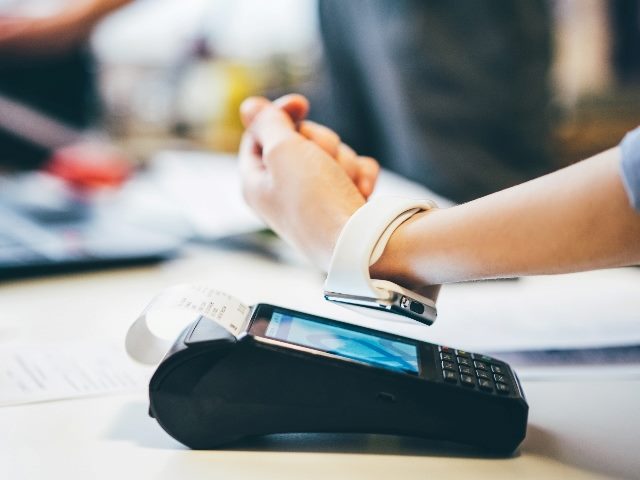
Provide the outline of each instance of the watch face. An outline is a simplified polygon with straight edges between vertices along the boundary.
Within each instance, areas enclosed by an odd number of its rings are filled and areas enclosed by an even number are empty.
[[[376,299],[364,297],[351,296],[342,294],[325,293],[325,299],[356,311],[362,314],[379,318],[396,321],[404,319],[408,321],[418,322],[428,326],[432,324],[436,320],[437,313],[436,309],[430,305],[426,305],[405,295],[395,295],[387,302],[383,303]]]

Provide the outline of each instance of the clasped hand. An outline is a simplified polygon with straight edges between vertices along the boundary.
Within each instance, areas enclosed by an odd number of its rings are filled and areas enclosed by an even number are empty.
[[[253,97],[244,101],[241,107],[241,117],[246,130],[242,139],[239,155],[243,193],[247,202],[281,237],[301,250],[323,270],[328,268],[334,246],[341,230],[348,219],[366,200],[373,191],[379,171],[378,163],[373,158],[359,156],[348,146],[342,143],[338,135],[328,128],[305,119],[309,109],[308,101],[300,95],[287,95],[273,102],[260,97]]]

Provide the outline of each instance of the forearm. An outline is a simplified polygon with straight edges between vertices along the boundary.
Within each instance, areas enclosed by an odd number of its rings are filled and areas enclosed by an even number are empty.
[[[436,284],[484,278],[568,272],[640,263],[640,216],[630,206],[619,175],[619,149],[615,148],[565,169],[526,183],[459,206],[417,215],[400,227],[392,237],[380,261],[371,268],[377,278],[388,278],[407,285]]]
[[[52,17],[28,19],[24,18],[8,18],[0,19],[0,55],[14,57],[27,55],[32,56],[45,56],[61,53],[73,48],[86,39],[92,29],[101,18],[116,9],[130,2],[132,0],[95,0],[74,5],[59,14]]]

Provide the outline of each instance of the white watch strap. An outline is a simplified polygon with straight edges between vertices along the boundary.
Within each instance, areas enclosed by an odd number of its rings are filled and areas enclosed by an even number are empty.
[[[435,203],[429,200],[390,196],[384,196],[373,198],[355,212],[343,227],[336,244],[325,284],[325,291],[363,297],[387,299],[391,294],[388,290],[377,288],[369,273],[369,267],[379,259],[393,232],[405,221],[419,211],[426,210],[436,207]]]

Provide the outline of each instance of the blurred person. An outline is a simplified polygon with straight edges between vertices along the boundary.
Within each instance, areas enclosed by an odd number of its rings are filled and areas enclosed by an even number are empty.
[[[18,0],[0,0],[0,95],[64,125],[80,129],[88,127],[96,116],[97,93],[93,60],[87,48],[87,40],[94,26],[106,15],[132,0]],[[52,153],[50,146],[32,142],[28,138],[29,131],[22,135],[11,133],[0,126],[0,162],[22,167],[35,167],[41,165]]]
[[[382,166],[401,174],[457,202],[467,201],[547,173],[557,168],[549,153],[548,76],[551,62],[550,19],[547,2],[543,0],[484,1],[462,0],[453,2],[444,0],[320,0],[319,7],[321,29],[330,84],[314,110],[315,118],[337,131],[357,150],[378,159]]]
[[[569,167],[461,205],[418,213],[399,226],[392,235],[380,258],[370,269],[374,278],[390,280],[418,292],[431,285],[476,279],[559,273],[640,264],[640,127],[627,135],[620,145]],[[350,216],[365,203],[376,180],[377,171],[372,159],[362,159],[352,149],[345,150],[338,135],[321,126],[304,122],[309,106],[304,97],[291,95],[272,103],[263,98],[248,98],[241,107],[241,116],[246,128],[239,153],[245,199],[280,236],[307,254],[318,266],[326,271],[338,236]]]

